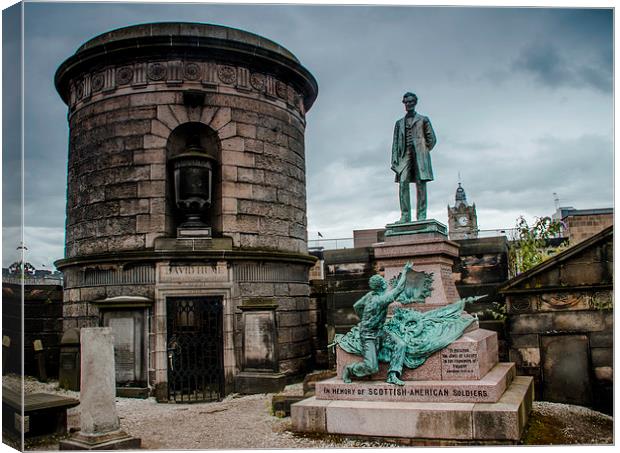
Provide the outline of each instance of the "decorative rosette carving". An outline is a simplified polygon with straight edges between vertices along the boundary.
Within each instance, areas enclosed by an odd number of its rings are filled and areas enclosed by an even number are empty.
[[[259,73],[252,73],[250,79],[250,83],[253,88],[260,92],[264,92],[266,83],[264,75]]]
[[[284,100],[288,99],[288,86],[284,83],[280,81],[277,81],[276,86],[276,92],[279,98],[284,99]]]
[[[80,81],[76,83],[76,98],[79,99],[83,98],[84,94],[84,83],[81,81]]]
[[[201,69],[199,65],[195,63],[186,63],[184,69],[184,75],[187,80],[194,81],[199,80],[201,76]]]
[[[161,63],[150,63],[147,68],[147,75],[150,80],[156,81],[160,81],[165,79],[167,74],[167,69],[165,65]]]
[[[119,85],[124,85],[128,84],[132,81],[134,74],[134,72],[132,68],[128,66],[124,66],[119,68],[116,73],[116,80]]]
[[[235,84],[237,76],[235,68],[231,66],[225,65],[219,65],[218,68],[218,76],[221,81],[226,84]]]
[[[97,92],[101,90],[103,88],[105,79],[104,78],[104,74],[102,73],[94,73],[91,79],[91,87],[93,92]]]

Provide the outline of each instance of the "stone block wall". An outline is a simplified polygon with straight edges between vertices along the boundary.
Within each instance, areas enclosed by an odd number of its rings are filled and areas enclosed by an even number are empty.
[[[26,375],[33,376],[39,375],[34,346],[34,340],[40,340],[43,347],[42,353],[44,357],[46,373],[48,377],[57,377],[59,364],[59,347],[63,329],[62,287],[58,285],[36,285],[24,284],[22,301],[22,285],[3,283],[3,335],[9,336],[11,343],[10,347],[3,350],[3,354],[7,354],[8,358],[6,370],[14,373],[21,374],[21,356],[23,352],[23,370]],[[21,329],[23,320],[23,332]]]
[[[534,376],[537,399],[595,407],[608,413],[612,412],[613,387],[613,228],[607,228],[591,238],[575,245],[525,273],[510,280],[499,290],[505,294],[509,320],[510,360],[517,363],[517,373]]]
[[[503,296],[499,295],[496,289],[508,279],[508,246],[506,236],[489,238],[465,239],[455,241],[459,244],[459,257],[453,267],[453,275],[460,298],[487,295],[467,309],[471,311],[481,312],[492,307],[492,302],[503,303]]]
[[[256,262],[241,262],[235,265],[234,275],[236,280],[235,291],[238,301],[244,301],[250,299],[266,299],[271,300],[277,305],[276,314],[277,336],[277,354],[281,373],[291,376],[303,374],[312,367],[312,337],[314,333],[311,316],[315,313],[307,282],[308,278],[308,267],[303,265],[288,265],[272,263],[268,264]],[[237,363],[242,363],[242,314],[240,310],[235,310],[235,351],[237,358]]]
[[[235,246],[245,248],[261,248],[306,252],[305,175],[305,159],[303,147],[304,120],[300,115],[265,102],[224,94],[208,93],[205,102],[208,107],[192,109],[183,106],[183,92],[153,91],[145,93],[106,98],[85,105],[71,115],[67,215],[66,257],[152,248],[155,237],[175,235],[174,226],[166,188],[168,174],[166,168],[168,139],[172,131],[184,122],[201,122],[217,133],[221,148],[221,199],[218,206],[222,211],[215,228],[223,234],[232,237]]]
[[[517,374],[534,376],[537,399],[568,403],[594,407],[607,413],[612,413],[613,365],[613,312],[609,310],[580,310],[574,311],[510,315],[510,344],[509,359],[517,364]],[[584,294],[573,293],[565,297],[587,301],[591,296]],[[561,350],[553,343],[556,338],[562,346]]]
[[[575,244],[584,240],[592,236],[601,231],[605,228],[613,224],[613,212],[605,214],[575,215],[570,215],[562,220],[567,224],[567,227],[570,244]]]
[[[100,326],[100,317],[99,308],[91,302],[121,296],[139,296],[154,300],[155,286],[155,265],[142,263],[134,266],[122,266],[110,263],[103,265],[96,265],[81,267],[71,267],[64,270],[64,300],[62,305],[63,315],[63,332],[71,328],[96,327]]]

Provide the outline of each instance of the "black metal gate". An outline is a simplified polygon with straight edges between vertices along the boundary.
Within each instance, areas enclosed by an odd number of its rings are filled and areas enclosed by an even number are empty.
[[[173,297],[167,299],[168,364],[168,400],[178,402],[193,402],[216,401],[223,398],[224,390],[222,297]]]

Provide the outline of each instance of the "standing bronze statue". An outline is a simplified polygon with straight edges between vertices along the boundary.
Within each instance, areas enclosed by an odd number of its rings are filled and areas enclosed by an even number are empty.
[[[396,173],[394,181],[399,183],[399,193],[401,217],[397,223],[406,223],[411,221],[410,183],[416,183],[416,220],[425,220],[427,208],[427,194],[426,183],[433,180],[433,176],[430,153],[436,143],[436,137],[429,119],[415,111],[418,99],[414,93],[408,92],[403,95],[403,103],[407,112],[405,116],[397,121],[395,125],[392,151],[391,168]]]

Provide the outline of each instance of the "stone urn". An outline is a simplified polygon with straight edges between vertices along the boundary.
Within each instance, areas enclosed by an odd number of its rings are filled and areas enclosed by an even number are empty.
[[[201,229],[210,228],[202,220],[202,215],[212,204],[212,185],[213,163],[215,159],[211,156],[200,146],[199,142],[196,138],[191,145],[190,143],[186,150],[170,159],[173,173],[175,206],[184,217],[183,222],[179,225],[179,229]]]

